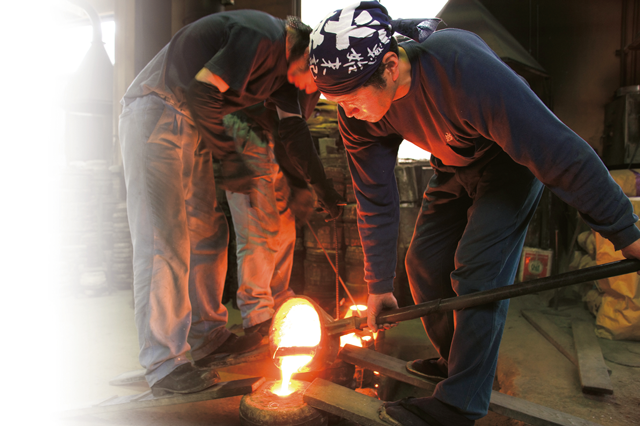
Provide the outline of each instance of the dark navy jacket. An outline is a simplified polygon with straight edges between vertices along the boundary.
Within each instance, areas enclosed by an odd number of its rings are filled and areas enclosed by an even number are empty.
[[[588,144],[564,124],[544,105],[523,80],[514,72],[475,34],[457,29],[445,29],[435,33],[421,44],[410,42],[401,45],[407,52],[411,65],[412,80],[409,93],[394,103],[380,122],[370,123],[347,117],[339,108],[339,124],[347,152],[358,204],[358,224],[365,256],[365,276],[372,294],[392,291],[396,259],[399,213],[398,195],[394,172],[399,144],[405,139],[432,153],[432,163],[435,168],[458,168],[489,161],[503,150],[515,161],[529,168],[536,177],[564,201],[576,208],[591,227],[613,242],[616,249],[623,248],[640,238],[640,232],[634,225],[638,218],[633,213],[632,205],[612,178],[598,156]]]

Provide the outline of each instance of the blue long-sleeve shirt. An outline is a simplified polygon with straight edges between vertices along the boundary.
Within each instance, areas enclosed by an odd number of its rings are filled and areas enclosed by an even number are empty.
[[[347,117],[339,108],[339,127],[344,140],[358,204],[358,224],[365,257],[365,277],[371,293],[377,294],[392,291],[395,267],[399,217],[398,195],[394,172],[399,144],[405,139],[430,152],[435,167],[463,167],[493,158],[502,149],[515,161],[529,168],[535,176],[565,202],[577,209],[588,224],[620,249],[640,238],[640,231],[634,225],[637,220],[631,204],[592,148],[553,114],[530,89],[526,82],[514,72],[475,34],[458,29],[445,29],[435,33],[421,44],[410,42],[400,45],[407,53],[411,66],[411,86],[407,95],[393,102],[389,110],[379,122],[371,123]]]

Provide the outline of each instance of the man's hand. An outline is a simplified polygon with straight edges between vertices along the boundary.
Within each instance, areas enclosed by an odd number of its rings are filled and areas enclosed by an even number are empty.
[[[347,204],[345,198],[340,195],[333,187],[333,183],[331,179],[327,179],[324,184],[318,184],[314,185],[314,189],[318,197],[318,201],[321,207],[334,219],[338,218],[342,212],[342,207]]]
[[[296,217],[303,223],[306,223],[312,215],[315,203],[315,197],[312,190],[308,187],[303,188],[291,186],[291,193],[288,202],[288,206]]]
[[[254,182],[253,181],[254,173],[239,156],[231,156],[227,160],[223,160],[221,164],[221,172],[222,178],[219,186],[223,189],[233,192],[245,194],[249,194],[253,186]]]
[[[621,248],[621,252],[624,257],[628,259],[640,259],[640,239],[622,249]],[[638,271],[638,275],[640,275],[640,271]]]
[[[368,319],[367,320],[368,327],[374,332],[378,331],[379,328],[386,330],[397,325],[397,323],[389,324],[391,323],[380,324],[376,324],[376,317],[385,310],[390,309],[397,309],[398,307],[397,301],[392,292],[388,293],[378,294],[369,294],[367,304]]]

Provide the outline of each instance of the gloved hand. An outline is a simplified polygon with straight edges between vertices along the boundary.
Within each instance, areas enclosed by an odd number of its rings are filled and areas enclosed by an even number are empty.
[[[318,197],[318,201],[322,208],[334,219],[338,218],[342,212],[342,207],[346,205],[346,199],[337,192],[333,186],[333,183],[331,179],[326,179],[324,183],[318,184],[314,184],[313,187]]]
[[[254,173],[245,163],[239,155],[231,155],[221,162],[221,181],[219,185],[222,189],[238,193],[249,194],[254,185],[253,176],[254,178]]]
[[[397,309],[398,305],[397,301],[392,292],[380,294],[369,294],[367,304],[367,311],[368,315],[367,322],[369,328],[374,332],[378,331],[380,325],[380,329],[386,330],[397,325],[399,323],[392,323],[376,324],[376,317],[383,311],[389,309]]]
[[[290,186],[291,190],[288,202],[288,206],[296,217],[303,223],[306,223],[310,218],[314,208],[315,202],[315,198],[312,190],[308,187],[302,187]]]

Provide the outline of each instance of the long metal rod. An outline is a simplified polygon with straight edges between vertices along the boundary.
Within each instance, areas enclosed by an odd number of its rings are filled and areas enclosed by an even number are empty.
[[[432,313],[439,313],[472,307],[529,294],[572,285],[584,282],[636,272],[640,270],[640,260],[622,260],[566,273],[507,286],[451,298],[435,300],[412,306],[386,311],[377,317],[377,323],[394,323],[419,318]],[[327,331],[329,335],[344,334],[366,326],[367,318],[353,317],[339,320],[327,325]]]

